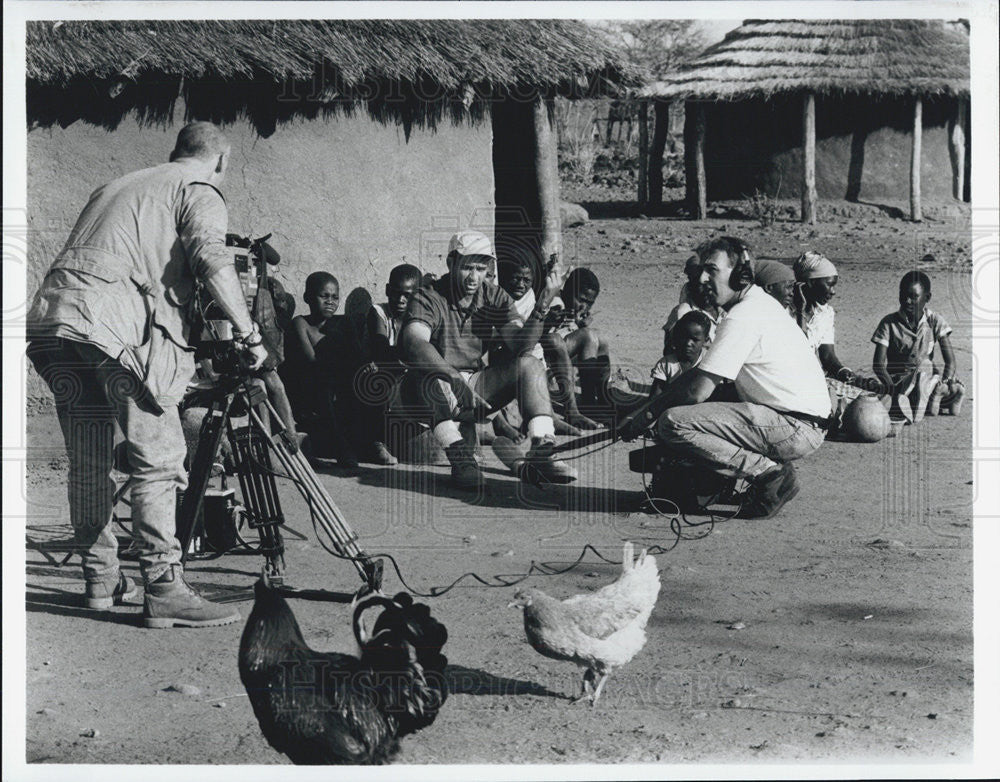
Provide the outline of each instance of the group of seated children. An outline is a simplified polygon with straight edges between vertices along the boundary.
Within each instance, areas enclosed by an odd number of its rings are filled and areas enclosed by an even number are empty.
[[[781,303],[802,329],[829,379],[858,387],[856,393],[868,388],[888,397],[891,418],[912,423],[920,422],[925,415],[935,416],[943,412],[959,415],[965,387],[955,376],[956,368],[950,338],[951,328],[942,316],[926,306],[931,296],[931,281],[923,271],[909,271],[901,278],[899,289],[899,309],[881,319],[871,339],[875,346],[872,379],[851,370],[840,361],[835,350],[835,314],[832,303],[839,277],[834,264],[818,252],[806,251],[789,267],[777,261],[761,260],[755,263],[755,283]],[[673,309],[664,328],[664,354],[652,370],[653,394],[659,393],[681,373],[696,365],[712,340],[716,323],[726,314],[708,305],[699,289],[697,255],[689,257],[684,270],[688,280],[681,290],[681,302]],[[933,361],[934,351],[939,345],[943,366],[939,371]],[[933,256],[925,256],[924,263],[933,262]]]
[[[360,349],[345,320],[335,318],[340,306],[340,287],[337,278],[323,270],[307,276],[303,298],[309,309],[309,313],[295,317],[284,335],[285,359],[279,369],[299,428],[309,434],[310,457],[333,458],[343,467],[357,467],[359,459],[355,444],[363,444],[362,457],[377,463],[391,465],[398,462],[385,443],[385,409],[398,399],[399,380],[406,371],[398,353],[398,336],[410,298],[420,285],[422,278],[419,268],[409,264],[402,264],[392,269],[385,289],[386,301],[372,305],[366,316]]]
[[[308,451],[311,458],[334,459],[342,467],[356,467],[361,459],[390,466],[398,462],[386,434],[387,413],[401,404],[409,388],[400,382],[408,370],[397,345],[408,305],[416,290],[435,278],[423,275],[415,265],[401,264],[392,269],[385,287],[386,301],[370,306],[360,337],[355,339],[345,318],[336,318],[341,303],[338,278],[322,270],[307,276],[303,298],[310,311],[290,319],[284,335],[283,360],[277,368],[291,408],[286,428],[309,434]],[[608,412],[606,393],[610,364],[607,342],[592,324],[592,307],[600,292],[599,280],[589,269],[577,268],[570,272],[552,308],[542,336],[531,352],[547,365],[552,398],[559,409],[554,421],[558,432],[577,435],[606,425],[593,419]],[[536,280],[543,279],[542,266],[534,252],[507,252],[487,274],[487,281],[497,275],[500,287],[509,294],[524,318],[536,305]],[[514,404],[493,418],[494,431],[519,441],[524,438],[525,425]],[[501,362],[504,347],[499,344],[489,354]]]
[[[591,430],[603,427],[580,410],[580,402],[593,410],[599,409],[604,401],[604,390],[611,369],[607,343],[592,324],[592,307],[600,293],[600,284],[594,273],[585,267],[569,271],[560,295],[554,300],[539,342],[532,350],[532,355],[544,361],[552,377],[551,398],[563,410],[556,420],[559,431],[566,434],[580,434],[582,430]],[[519,315],[525,320],[536,306],[535,288],[537,261],[534,252],[516,250],[502,254],[499,266],[499,286],[510,296]],[[579,375],[580,400],[575,391],[577,374]]]

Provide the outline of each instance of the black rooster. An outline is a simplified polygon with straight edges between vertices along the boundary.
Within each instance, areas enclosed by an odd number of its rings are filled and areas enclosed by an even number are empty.
[[[261,580],[255,586],[255,603],[240,641],[239,672],[267,743],[297,764],[380,764],[390,761],[398,749],[398,739],[431,724],[448,695],[443,672],[448,660],[441,652],[448,635],[445,626],[431,617],[429,608],[401,592],[391,599],[380,595],[369,596],[356,605],[353,617],[354,634],[361,651],[360,658],[346,654],[314,651],[307,646],[298,624],[285,600]],[[383,607],[369,635],[363,627],[362,614],[373,607]]]

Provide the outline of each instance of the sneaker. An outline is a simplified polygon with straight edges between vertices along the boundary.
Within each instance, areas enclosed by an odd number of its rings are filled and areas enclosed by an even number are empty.
[[[173,565],[161,576],[146,586],[144,604],[144,623],[146,628],[159,629],[170,628],[175,626],[198,627],[210,627],[230,624],[240,619],[240,614],[237,609],[217,604],[205,599],[185,581],[182,568],[178,565]]]
[[[376,440],[372,445],[372,455],[375,463],[390,466],[398,464],[398,459],[392,454],[384,443]]]
[[[522,477],[533,472],[542,480],[553,483],[564,484],[575,481],[578,477],[577,471],[565,462],[553,459],[552,454],[556,441],[554,436],[548,435],[541,437],[533,438],[531,446],[525,457],[525,464],[530,469],[522,473]]]
[[[769,519],[775,516],[785,504],[796,496],[800,490],[793,464],[787,463],[774,468],[751,480],[744,504],[739,515],[743,518]]]
[[[445,453],[451,466],[451,473],[452,483],[456,488],[465,489],[476,489],[480,487],[483,481],[483,473],[475,457],[475,449],[465,442],[460,440],[445,448]]]
[[[135,582],[120,572],[116,581],[107,581],[87,582],[83,599],[85,607],[89,609],[107,609],[115,605],[120,605],[134,598],[137,594],[137,588]]]

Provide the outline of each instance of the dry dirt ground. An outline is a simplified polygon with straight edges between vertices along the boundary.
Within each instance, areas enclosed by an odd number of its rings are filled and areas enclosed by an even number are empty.
[[[970,759],[973,715],[972,507],[971,402],[962,416],[931,419],[877,445],[828,443],[799,466],[803,492],[778,518],[768,521],[735,520],[686,531],[672,550],[658,557],[663,586],[643,652],[612,677],[596,709],[568,701],[580,684],[576,668],[537,655],[525,642],[519,612],[505,609],[513,590],[463,585],[429,602],[447,626],[452,695],[434,725],[405,741],[399,760],[406,763],[729,762],[747,764],[798,760],[922,762]],[[82,587],[76,566],[56,567],[58,556],[27,547],[27,760],[36,763],[152,763],[271,764],[286,762],[262,738],[238,677],[235,655],[242,624],[209,630],[141,630],[137,607],[90,612],[74,606]],[[901,271],[931,248],[943,261],[932,269],[933,305],[952,322],[960,376],[971,379],[969,231],[947,216],[916,227],[873,209],[810,228],[782,222],[763,230],[751,222],[718,218],[700,224],[664,219],[599,219],[566,233],[567,256],[594,269],[604,284],[595,320],[611,341],[616,362],[638,378],[647,374],[661,346],[660,325],[677,298],[682,260],[696,241],[726,231],[748,238],[759,255],[790,259],[807,247],[824,251],[838,264],[837,347],[843,361],[856,368],[870,364],[872,329],[894,306]],[[364,468],[355,476],[326,472],[321,478],[370,551],[393,553],[411,587],[423,590],[449,583],[467,570],[486,575],[522,573],[532,560],[572,562],[586,542],[615,559],[625,538],[643,545],[675,543],[666,519],[634,512],[642,496],[640,478],[627,470],[628,445],[621,444],[578,459],[581,479],[565,489],[523,489],[489,454],[487,493],[475,498],[449,489],[444,467]],[[26,420],[31,459],[27,466],[28,534],[34,542],[66,539],[65,460],[51,410]],[[282,497],[289,525],[307,538],[288,537],[287,565],[294,585],[351,592],[359,585],[353,570],[323,552],[309,526],[305,505],[287,482]],[[190,566],[191,580],[213,597],[238,600],[245,617],[259,564],[255,557],[235,554]],[[319,649],[349,649],[348,606],[295,600],[293,607],[310,642]],[[589,555],[583,565],[562,576],[533,578],[534,584],[561,598],[614,580],[618,569]],[[189,696],[168,688],[192,685]],[[386,590],[400,587],[391,573]]]

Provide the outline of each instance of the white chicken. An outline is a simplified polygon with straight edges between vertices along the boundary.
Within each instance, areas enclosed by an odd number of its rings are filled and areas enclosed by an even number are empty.
[[[571,661],[585,669],[581,694],[575,701],[589,700],[592,705],[596,704],[611,670],[627,663],[642,649],[646,641],[645,628],[656,602],[660,588],[660,580],[655,558],[644,550],[635,558],[633,544],[626,541],[623,552],[622,575],[614,582],[591,594],[580,594],[560,601],[533,587],[518,591],[509,607],[523,607],[525,632],[530,645],[542,655],[555,659]]]

